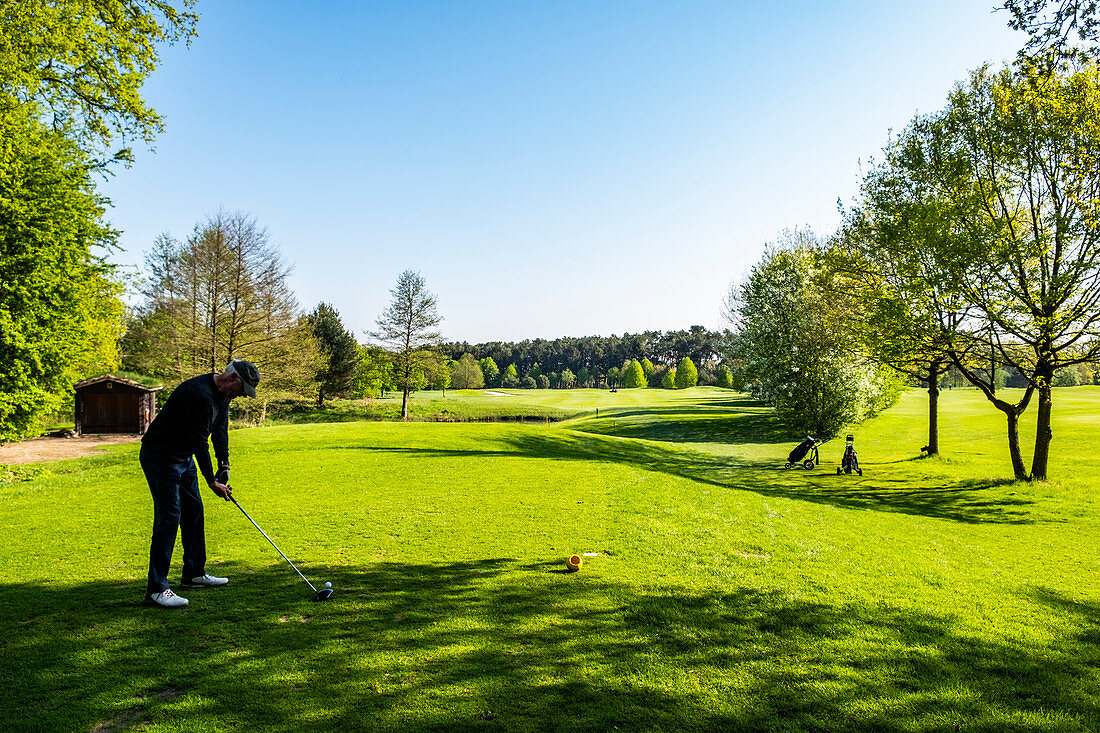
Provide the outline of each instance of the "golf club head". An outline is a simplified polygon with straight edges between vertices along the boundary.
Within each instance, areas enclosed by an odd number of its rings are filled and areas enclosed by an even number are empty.
[[[324,588],[316,593],[312,600],[314,602],[326,601],[331,597],[333,593],[333,589],[329,588]]]

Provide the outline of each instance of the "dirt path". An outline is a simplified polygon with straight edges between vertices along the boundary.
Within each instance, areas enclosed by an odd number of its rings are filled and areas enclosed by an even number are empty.
[[[103,434],[67,438],[61,437],[40,437],[19,442],[0,445],[0,464],[13,465],[46,461],[61,460],[94,455],[104,446],[138,441],[141,436],[133,434]]]

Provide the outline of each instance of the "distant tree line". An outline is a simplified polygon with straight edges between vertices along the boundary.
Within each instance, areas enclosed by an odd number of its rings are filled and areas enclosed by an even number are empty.
[[[459,360],[466,353],[480,363],[491,359],[492,365],[485,375],[487,386],[523,386],[523,379],[530,377],[537,388],[540,375],[546,377],[547,386],[621,386],[633,361],[642,368],[649,386],[660,387],[666,371],[673,370],[687,357],[697,369],[699,384],[719,384],[721,355],[729,338],[729,333],[710,331],[697,324],[685,330],[602,336],[566,337],[551,340],[537,339],[518,342],[491,342],[472,345],[465,342],[444,343],[440,349],[448,359]]]

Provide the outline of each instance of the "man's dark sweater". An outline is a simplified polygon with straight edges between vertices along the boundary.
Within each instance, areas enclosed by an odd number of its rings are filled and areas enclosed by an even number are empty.
[[[193,455],[205,480],[210,484],[214,483],[215,474],[211,463],[207,441],[212,442],[218,462],[228,462],[228,409],[230,401],[217,387],[213,375],[196,376],[181,383],[171,394],[164,407],[155,418],[142,439],[143,451],[161,455],[169,459],[184,460]]]

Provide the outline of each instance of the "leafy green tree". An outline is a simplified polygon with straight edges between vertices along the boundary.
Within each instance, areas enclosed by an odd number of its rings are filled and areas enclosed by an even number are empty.
[[[577,384],[581,387],[587,387],[591,379],[590,371],[587,366],[582,366],[577,371]]]
[[[538,385],[535,379],[528,375],[521,380],[519,384],[520,388],[525,389],[536,389]]]
[[[65,131],[84,150],[93,155],[105,149],[115,137],[139,139],[149,144],[164,125],[161,117],[141,98],[141,87],[160,61],[159,47],[181,41],[188,43],[196,34],[195,0],[182,0],[177,3],[162,0],[25,0],[2,3],[0,14],[0,118],[20,109],[43,118],[50,129]],[[123,150],[115,156],[128,160],[128,151]]]
[[[965,315],[951,334],[950,353],[955,366],[1007,417],[1009,452],[1016,478],[1028,478],[1019,441],[1019,419],[1034,394],[1039,398],[1030,478],[1046,479],[1052,433],[1053,378],[1056,371],[1100,358],[1100,216],[1100,169],[1096,152],[1100,147],[1100,70],[1093,64],[1074,72],[1049,69],[1040,71],[1026,65],[994,73],[983,67],[954,89],[943,112],[916,119],[907,131],[916,153],[894,163],[925,184],[921,196],[941,221],[941,227],[957,236],[923,241],[937,268],[965,304]],[[997,392],[997,372],[1005,367],[1027,379],[1021,398],[1012,403]]]
[[[623,386],[626,388],[642,388],[648,385],[642,364],[635,360],[630,363],[623,378]]]
[[[611,367],[607,372],[606,379],[608,387],[613,388],[617,388],[621,382],[621,373],[618,367]]]
[[[506,388],[516,388],[520,383],[518,372],[514,363],[507,366],[502,378],[502,386]]]
[[[75,381],[117,365],[116,341],[122,324],[121,286],[114,269],[104,261],[104,251],[114,244],[117,234],[104,222],[104,202],[95,192],[87,156],[61,134],[42,125],[27,107],[0,113],[0,441],[22,438],[40,414],[61,408]]]
[[[232,358],[248,358],[266,372],[295,371],[299,365],[313,358],[294,354],[278,344],[299,326],[298,303],[288,284],[290,268],[284,264],[277,248],[271,245],[266,230],[247,214],[219,211],[198,224],[185,244],[166,234],[157,238],[146,258],[144,296],[121,342],[125,367],[160,377],[172,385],[203,371],[220,371]]]
[[[539,374],[535,381],[537,389],[548,389],[550,386],[550,380],[548,376],[543,374]]]
[[[726,310],[736,333],[727,360],[743,373],[741,379],[755,398],[774,406],[779,419],[795,434],[809,434],[819,437],[831,437],[844,425],[857,422],[891,405],[901,388],[892,370],[875,364],[844,341],[838,324],[846,315],[838,311],[820,241],[809,231],[784,232],[778,246],[770,246],[744,282],[731,288]]]
[[[367,346],[359,346],[359,356],[357,368],[352,387],[352,394],[358,398],[375,398],[384,395],[385,391],[393,388],[394,381],[392,371],[392,362],[387,352],[379,347]]]
[[[719,368],[717,382],[717,386],[728,389],[734,389],[734,382],[733,373],[727,364],[722,364]]]
[[[424,360],[420,366],[421,377],[419,384],[428,389],[439,390],[446,396],[446,389],[452,385],[453,372],[457,365],[456,361],[446,358],[442,353],[434,352],[430,358]],[[414,389],[418,389],[417,383],[414,379]]]
[[[572,388],[576,384],[577,378],[575,374],[570,369],[566,368],[559,377],[559,388],[566,389]]]
[[[408,398],[418,372],[422,374],[425,366],[437,361],[437,351],[441,338],[437,328],[443,319],[438,315],[436,296],[427,290],[422,276],[415,271],[406,270],[399,276],[397,284],[390,292],[393,299],[377,320],[378,330],[371,333],[372,337],[391,349],[397,380],[403,391],[401,415],[403,419],[408,420]]]
[[[325,396],[339,396],[351,391],[357,370],[359,357],[359,346],[352,334],[345,328],[338,311],[329,304],[322,302],[306,317],[325,357],[321,370],[317,374],[317,392],[318,406],[324,405]]]
[[[453,366],[451,372],[451,386],[455,389],[482,389],[485,385],[485,379],[481,367],[471,354],[465,353]]]
[[[502,376],[497,364],[491,357],[485,357],[479,361],[484,379],[485,386],[492,388],[500,387]]]
[[[676,370],[674,367],[670,367],[665,371],[661,386],[665,389],[676,389]]]
[[[695,365],[689,357],[685,356],[678,364],[676,370],[675,383],[677,389],[684,389],[694,387],[698,384],[698,371]]]
[[[542,375],[542,371],[538,362],[534,362],[526,374],[537,381],[538,377]]]
[[[655,372],[655,366],[647,357],[640,360],[647,386],[653,383]]]

